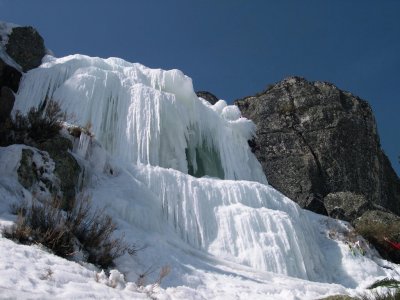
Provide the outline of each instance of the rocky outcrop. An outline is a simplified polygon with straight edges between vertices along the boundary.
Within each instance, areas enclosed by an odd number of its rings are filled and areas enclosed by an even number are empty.
[[[273,85],[267,90],[254,96],[235,101],[244,116],[254,121],[257,126],[257,137],[251,144],[254,152],[261,164],[270,184],[306,209],[352,221],[364,214],[367,210],[376,209],[400,214],[400,181],[386,156],[381,149],[375,121],[371,108],[367,102],[347,92],[342,91],[333,85],[325,82],[309,82],[299,77],[292,77]]]
[[[46,53],[46,50],[43,39],[39,34],[34,28],[29,26],[30,27],[17,27],[13,28],[8,40],[6,47],[6,51],[9,56],[17,63],[21,66],[24,72],[37,67],[41,64],[42,59]]]
[[[39,145],[40,149],[49,153],[55,164],[55,168],[54,172],[57,177],[60,178],[60,187],[62,194],[64,208],[69,209],[72,205],[80,186],[79,181],[81,169],[78,163],[71,153],[73,146],[72,142],[67,138],[66,138],[59,135],[51,139],[47,140]]]
[[[14,67],[10,66],[6,63],[0,58],[0,86],[3,87],[5,86],[9,88],[14,92],[17,92],[21,76],[22,76],[21,72],[20,72],[16,69]]]
[[[4,41],[0,40],[1,43],[6,41],[5,48],[6,55],[4,52],[0,52],[0,80],[0,145],[4,145],[4,140],[7,133],[6,123],[10,116],[15,100],[14,94],[18,91],[20,81],[22,74],[19,67],[20,66],[25,72],[40,65],[43,57],[46,53],[46,49],[44,45],[43,39],[35,29],[31,27],[15,27],[9,32],[0,32],[0,39],[6,37]],[[19,65],[15,65],[9,57],[10,57]],[[4,44],[0,43],[1,48]]]
[[[209,92],[205,91],[197,91],[196,94],[197,96],[202,98],[204,99],[213,105],[219,100],[216,96]]]
[[[20,80],[22,74],[17,70],[13,67],[6,64],[0,57],[0,123],[2,123],[5,119],[9,117],[15,101],[14,93],[17,92]]]
[[[364,195],[361,195],[350,192],[337,192],[335,193],[329,193],[324,199],[324,204],[328,214],[331,217],[347,221],[350,221],[354,220],[372,207],[366,199]]]
[[[41,193],[46,192],[62,200],[61,204],[63,208],[67,210],[71,208],[76,198],[76,194],[79,190],[79,183],[81,168],[76,160],[70,152],[72,149],[72,143],[68,138],[58,135],[39,144],[35,144],[34,147],[27,146],[27,148],[22,150],[21,161],[18,170],[18,179],[22,186],[37,195]]]

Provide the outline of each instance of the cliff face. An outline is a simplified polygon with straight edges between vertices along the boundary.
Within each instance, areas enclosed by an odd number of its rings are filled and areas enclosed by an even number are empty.
[[[381,149],[375,121],[371,108],[367,102],[339,89],[333,85],[322,82],[309,82],[299,77],[291,77],[276,84],[260,94],[235,101],[244,116],[254,121],[257,126],[257,137],[250,143],[264,170],[270,184],[298,203],[303,207],[319,213],[323,213],[350,221],[354,220],[368,210],[388,210],[398,215],[400,214],[400,181],[386,156]]]
[[[9,116],[11,111],[13,107],[14,101],[15,99],[14,94],[18,89],[20,79],[22,75],[17,69],[7,64],[0,58],[0,124]]]
[[[28,138],[27,128],[14,130],[10,116],[15,100],[15,94],[18,90],[23,73],[39,66],[46,52],[43,39],[37,31],[32,27],[22,27],[12,24],[0,22],[0,146],[4,147],[13,144],[26,144],[28,147],[22,151],[23,162],[18,170],[19,180],[26,189],[34,190],[40,186],[45,186],[50,183],[43,174],[43,170],[37,168],[36,164],[32,159],[34,152],[40,157],[47,160],[51,160],[55,167],[53,171],[59,182],[57,187],[49,185],[47,188],[54,194],[61,193],[64,202],[72,201],[78,188],[78,183],[81,169],[77,162],[70,152],[73,146],[69,139],[57,134],[56,136],[39,141],[30,137]]]
[[[0,124],[7,119],[12,109],[15,100],[14,95],[17,91],[22,73],[39,66],[46,52],[43,39],[33,27],[19,27],[13,24],[11,24],[0,22]]]
[[[197,96],[202,98],[206,100],[213,105],[219,100],[216,96],[209,92],[205,91],[197,91],[196,94]]]

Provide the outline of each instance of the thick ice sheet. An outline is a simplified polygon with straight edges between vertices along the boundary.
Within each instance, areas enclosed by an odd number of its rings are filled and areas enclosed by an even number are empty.
[[[175,169],[186,173],[190,172],[199,176],[207,175],[220,178],[250,180],[266,183],[266,179],[257,161],[247,145],[247,140],[251,138],[255,128],[253,122],[241,117],[236,107],[226,105],[225,101],[220,101],[213,106],[199,99],[194,92],[191,79],[178,70],[167,71],[147,68],[140,64],[130,63],[118,58],[101,59],[78,55],[57,59],[48,55],[46,61],[40,68],[30,71],[23,79],[15,103],[14,111],[19,110],[25,113],[33,106],[39,107],[47,98],[58,101],[63,109],[71,116],[71,121],[84,126],[90,124],[95,136],[111,154],[127,161]]]
[[[175,229],[184,241],[198,249],[202,249],[216,256],[261,270],[268,271],[318,281],[331,281],[329,272],[325,272],[323,265],[323,255],[315,242],[316,238],[315,228],[310,225],[302,211],[297,205],[269,186],[253,182],[220,180],[204,178],[198,179],[176,171],[143,166],[135,169],[133,173],[135,177],[146,184],[159,200],[159,208],[163,213],[167,222]]]

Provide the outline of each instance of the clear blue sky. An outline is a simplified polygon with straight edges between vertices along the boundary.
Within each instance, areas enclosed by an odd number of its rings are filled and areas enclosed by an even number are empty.
[[[390,158],[395,169],[400,175],[400,165],[397,158],[400,153],[400,101],[399,97],[400,77],[400,0],[278,0],[274,1],[262,0],[125,0],[63,0],[0,0],[0,20],[36,27],[45,39],[46,44],[58,57],[76,53],[104,57],[117,56],[132,62],[139,62],[148,66],[165,69],[178,68],[193,79],[195,90],[207,90],[230,102],[238,98],[253,94],[264,89],[268,85],[290,75],[299,75],[311,80],[322,80],[331,82],[343,89],[351,92],[370,102],[376,117],[383,148]]]

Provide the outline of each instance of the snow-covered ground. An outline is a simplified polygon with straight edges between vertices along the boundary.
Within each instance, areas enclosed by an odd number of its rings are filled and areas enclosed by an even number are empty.
[[[313,260],[315,251],[323,253],[324,259],[320,262],[332,275],[331,283],[312,281],[255,269],[208,253],[188,245],[167,221],[158,203],[159,199],[144,183],[138,180],[143,175],[142,167],[131,166],[123,168],[114,164],[114,175],[92,172],[89,188],[94,204],[106,207],[107,211],[119,225],[119,234],[124,232],[127,240],[143,248],[135,257],[125,255],[117,260],[117,267],[119,271],[107,276],[91,265],[69,261],[55,256],[38,245],[34,246],[19,245],[5,238],[0,238],[0,252],[6,255],[0,256],[0,299],[47,299],[56,297],[62,299],[139,299],[151,296],[160,299],[313,299],[334,294],[355,294],[360,292],[369,284],[380,278],[391,276],[396,276],[396,272],[377,266],[382,265],[395,268],[395,266],[376,257],[373,250],[365,248],[368,253],[364,256],[357,250],[353,253],[343,241],[327,238],[328,234],[334,232],[339,238],[340,232],[346,232],[346,224],[308,212],[302,212],[318,230],[314,237],[315,249],[311,249],[304,260]],[[19,161],[20,150],[27,146],[18,145],[0,149],[0,166],[3,171],[0,180],[0,227],[10,226],[16,217],[8,212],[10,204],[20,201],[22,193],[27,200],[31,195],[18,184],[16,171]],[[162,288],[152,286],[163,266],[171,266],[171,273],[162,281]],[[140,288],[135,284],[141,274],[146,274],[146,287]],[[191,178],[192,180],[207,181],[216,185],[221,184],[220,180]],[[156,173],[168,171],[148,166],[143,168],[150,169]],[[237,182],[244,185],[255,183]],[[179,176],[178,171],[169,171]],[[286,260],[293,261],[289,255]]]
[[[254,123],[241,117],[238,109],[221,100],[213,106],[195,95],[190,78],[175,70],[167,71],[151,69],[115,58],[104,59],[75,55],[58,59],[48,56],[42,65],[24,75],[14,109],[27,112],[31,106],[39,106],[45,98],[57,100],[72,118],[68,121],[84,126],[90,123],[97,141],[83,134],[75,144],[74,154],[85,169],[86,192],[90,195],[94,206],[103,207],[119,226],[117,234],[124,234],[127,240],[143,248],[134,258],[126,255],[116,260],[117,269],[108,276],[89,265],[60,259],[37,246],[24,246],[0,237],[0,252],[8,254],[0,256],[0,298],[96,298],[100,299],[154,297],[161,299],[315,299],[334,294],[357,294],[374,281],[387,277],[399,278],[400,268],[379,258],[376,252],[359,238],[348,238],[349,225],[301,209],[293,202],[268,185],[260,165],[248,147],[247,141],[254,132]],[[9,213],[9,205],[24,196],[27,200],[33,196],[18,183],[17,174],[22,144],[0,149],[0,226],[10,226],[16,217]],[[160,286],[152,286],[164,265],[172,269]],[[145,273],[146,288],[139,287],[134,283]]]

